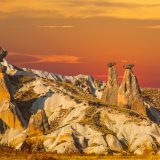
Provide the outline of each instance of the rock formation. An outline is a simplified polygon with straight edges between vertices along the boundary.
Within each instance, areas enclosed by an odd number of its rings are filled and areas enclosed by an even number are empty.
[[[117,72],[115,68],[115,63],[108,63],[108,79],[106,87],[104,90],[103,94],[102,95],[102,99],[108,103],[114,105],[118,104],[117,103],[118,89],[119,88],[118,79]]]
[[[30,136],[31,135],[39,135],[48,133],[50,128],[49,127],[48,120],[46,114],[44,110],[39,110],[37,113],[31,116],[30,121],[28,127]]]
[[[135,110],[139,112],[140,113],[145,114],[145,106],[143,105],[143,101],[142,101],[140,88],[138,83],[137,79],[132,70],[132,66],[133,67],[135,66],[132,64],[127,64],[124,66],[125,70],[123,80],[118,91],[118,106],[126,107],[126,108]]]
[[[11,128],[19,128],[26,127],[26,124],[17,106],[16,105],[11,88],[9,80],[6,74],[5,73],[5,68],[4,66],[0,66],[0,119],[5,122],[5,124]]]
[[[6,58],[7,55],[7,51],[4,51],[0,46],[0,62],[2,62],[5,56]]]
[[[12,91],[12,90],[9,79],[6,73],[6,67],[0,64],[0,118],[3,123],[0,124],[4,124],[10,128],[22,128],[27,126],[25,125],[27,125],[20,112],[17,106],[16,105]],[[0,60],[3,61],[3,59],[7,54],[8,53],[2,50],[4,49],[0,48]],[[3,128],[3,126],[0,126],[0,128]]]

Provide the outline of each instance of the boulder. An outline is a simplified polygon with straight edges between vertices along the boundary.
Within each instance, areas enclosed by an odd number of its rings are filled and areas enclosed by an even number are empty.
[[[108,155],[108,148],[107,147],[103,145],[101,145],[97,146],[87,147],[84,151],[84,153],[88,154],[92,154],[103,155]]]
[[[122,152],[123,150],[122,146],[118,139],[118,137],[117,139],[114,135],[108,134],[106,137],[106,141],[108,145],[108,146],[110,149],[111,150],[117,152]]]
[[[71,154],[75,153],[79,153],[79,151],[74,144],[75,143],[69,142],[66,142],[59,144],[53,149],[52,148],[52,152],[55,152],[59,154],[64,154],[65,153],[69,154],[73,153]]]
[[[107,145],[103,137],[104,136],[98,135],[100,136],[94,136],[90,138],[88,142],[88,146],[101,146],[99,145],[107,146]]]
[[[63,132],[65,133],[60,133],[56,138],[55,136],[55,140],[51,139],[49,140],[51,141],[48,141],[44,142],[44,144],[47,149],[47,151],[55,152],[60,154],[67,153],[65,154],[76,153],[80,153],[79,149],[76,147],[73,135],[71,134],[73,133],[65,132],[67,133]],[[51,143],[50,144],[50,145],[47,144]]]
[[[0,144],[5,145],[12,147],[16,149],[21,149],[21,147],[27,136],[26,132],[19,129],[18,129],[10,128],[12,129],[8,129],[3,136],[0,141]]]
[[[141,123],[143,122],[139,123],[134,122],[130,122],[125,124],[121,128],[119,134],[118,132],[118,137],[121,141],[125,142],[125,140],[128,147],[127,151],[128,150],[130,153],[139,154],[143,154],[156,153],[157,151],[158,143],[159,133],[160,132],[156,131],[156,127],[152,127],[147,124]]]
[[[153,138],[149,135],[143,135],[143,137],[137,137],[137,139],[135,139],[130,147],[130,151],[135,153],[136,154],[149,154],[156,153],[157,149],[156,143],[155,142]]]

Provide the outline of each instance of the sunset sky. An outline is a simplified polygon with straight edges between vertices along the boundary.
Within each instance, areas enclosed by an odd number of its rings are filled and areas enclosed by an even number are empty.
[[[0,0],[0,44],[3,48],[8,50],[9,54],[7,58],[8,62],[9,62],[20,67],[25,67],[49,71],[49,72],[58,73],[66,75],[89,74],[99,79],[106,80],[107,78],[107,70],[106,66],[107,62],[113,61],[117,62],[117,67],[120,78],[122,78],[124,71],[122,67],[124,63],[133,63],[136,65],[134,70],[140,82],[141,86],[152,87],[160,87],[160,0],[4,0]]]

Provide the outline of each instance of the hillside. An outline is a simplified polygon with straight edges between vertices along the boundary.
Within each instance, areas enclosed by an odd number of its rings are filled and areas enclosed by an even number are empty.
[[[159,108],[159,90],[142,89],[142,95],[135,76],[131,70],[131,66],[125,66],[126,72],[121,86],[112,84],[117,83],[115,74],[114,68],[110,69],[110,81],[106,83],[101,81],[96,80],[90,76],[85,75],[71,76],[65,76],[36,70],[19,68],[9,64],[3,59],[0,68],[0,90],[1,94],[0,105],[0,144],[20,150],[29,151],[50,152],[62,154],[96,154],[113,155],[120,154],[127,155],[160,154],[160,132],[159,123],[160,117],[159,111],[155,108]],[[102,98],[104,94],[108,100]],[[128,81],[128,75],[132,79]],[[113,92],[115,96],[113,100],[112,98]],[[109,67],[114,67],[114,65],[110,65]],[[115,99],[120,96],[120,99]]]
[[[150,102],[158,109],[160,109],[160,89],[156,88],[142,88],[142,96],[143,96],[145,100]]]

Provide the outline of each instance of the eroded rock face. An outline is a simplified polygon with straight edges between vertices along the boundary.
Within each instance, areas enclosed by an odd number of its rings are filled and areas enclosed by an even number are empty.
[[[50,128],[49,127],[48,120],[47,118],[44,110],[39,110],[37,113],[31,116],[28,127],[29,135],[39,135],[48,133]]]
[[[109,63],[108,66],[108,79],[106,87],[104,90],[103,94],[102,95],[102,99],[108,103],[114,105],[118,104],[117,103],[118,95],[118,90],[119,86],[118,81],[118,77],[117,72],[115,68],[115,63]]]
[[[122,83],[118,91],[118,106],[129,108],[129,109],[133,109],[139,112],[140,110],[140,113],[145,114],[145,107],[142,100],[140,88],[138,82],[138,81],[132,70],[132,67],[135,65],[129,64],[128,64],[124,66],[125,70],[125,71]]]
[[[3,136],[0,141],[0,144],[5,145],[7,145],[16,149],[20,149],[27,136],[26,132],[21,130],[22,129],[18,129],[13,128],[9,129],[8,129]]]
[[[7,68],[1,65],[0,66],[0,119],[10,128],[21,128],[26,127],[26,123],[23,118],[17,106],[16,105],[13,95],[12,91],[8,77],[5,73],[6,69]]]

